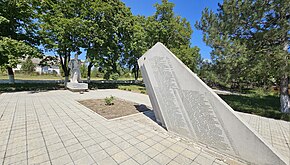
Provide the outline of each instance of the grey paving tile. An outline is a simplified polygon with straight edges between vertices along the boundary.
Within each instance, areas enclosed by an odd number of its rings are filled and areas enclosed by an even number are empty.
[[[152,159],[150,160],[143,165],[161,165],[159,163]]]
[[[203,153],[201,153],[201,154],[197,156],[194,160],[194,162],[196,162],[200,164],[212,164],[215,160],[215,158],[209,156]]]
[[[105,148],[105,150],[108,154],[112,156],[113,155],[123,150],[120,149],[120,148],[115,145],[113,145],[113,146]]]
[[[132,146],[128,148],[123,151],[126,152],[128,155],[133,156],[140,153],[141,151],[136,148],[135,146]]]
[[[43,162],[49,161],[49,157],[48,154],[41,154],[43,155],[39,155],[34,157],[28,158],[28,164],[39,164]]]
[[[27,162],[27,157],[26,153],[19,153],[21,154],[14,155],[7,157],[5,157],[4,162],[4,164],[14,164],[14,163],[16,164],[18,162]]]
[[[131,157],[134,159],[134,160],[140,164],[144,164],[145,163],[151,159],[149,156],[144,153],[139,153]]]
[[[131,144],[125,141],[115,144],[121,149],[124,150],[132,146]]]
[[[97,162],[97,164],[104,165],[116,165],[118,164],[114,161],[115,160],[110,157],[106,157],[106,158],[102,160]]]
[[[174,159],[179,153],[176,152],[169,148],[165,150],[162,152],[162,153],[167,156],[171,158],[172,159]]]
[[[112,141],[110,141],[108,140],[104,141],[98,144],[104,149],[106,148],[114,145],[114,143],[110,142]]]
[[[177,155],[173,160],[180,164],[189,164],[193,161],[189,159],[182,155]]]
[[[187,149],[186,149],[182,151],[181,154],[182,155],[192,160],[194,160],[199,154],[200,153],[196,153],[191,151]]]
[[[158,151],[162,152],[163,151],[167,148],[166,147],[158,143],[155,144],[151,147]]]
[[[167,156],[161,153],[160,153],[154,157],[153,160],[159,163],[160,164],[168,164],[171,160],[172,159]]]
[[[65,148],[63,148],[50,152],[49,153],[50,158],[53,159],[66,155],[68,155],[67,150],[66,152]]]
[[[112,158],[119,164],[125,161],[131,157],[124,152],[119,152],[112,156]]]
[[[86,148],[87,152],[91,154],[101,150],[103,149],[97,144],[91,146],[87,147]]]
[[[127,160],[120,164],[123,165],[140,165],[133,159],[131,158]]]
[[[76,165],[86,165],[95,164],[95,162],[89,155],[84,157],[80,159],[79,158],[76,162],[75,160],[74,163]]]
[[[71,157],[73,161],[75,161],[88,155],[87,151],[84,149],[80,149],[82,150],[78,150],[74,152],[68,154],[71,156]]]
[[[101,150],[99,151],[98,151],[94,153],[90,154],[93,159],[97,162],[98,162],[110,156],[104,151],[106,150]]]
[[[28,152],[28,158],[34,157],[39,155],[46,154],[47,154],[47,150],[46,147],[41,147],[43,148],[40,148],[32,150],[28,150],[27,154]]]
[[[71,163],[73,162],[70,157],[69,155],[65,155],[60,157],[59,157],[51,160],[52,164],[55,165],[62,165],[66,164]]]
[[[173,145],[169,147],[169,148],[178,153],[180,153],[186,148],[184,147],[183,147],[177,144],[173,144]]]

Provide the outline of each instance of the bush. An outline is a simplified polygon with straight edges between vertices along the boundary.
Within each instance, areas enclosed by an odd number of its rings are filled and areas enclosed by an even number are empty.
[[[33,73],[35,69],[35,66],[32,61],[31,58],[27,58],[25,61],[25,62],[22,63],[21,70],[22,71],[27,74]]]
[[[113,102],[115,98],[112,96],[108,97],[106,97],[105,100],[105,105],[113,105],[114,103]]]
[[[119,74],[118,73],[114,73],[110,76],[112,80],[118,80],[119,78]]]

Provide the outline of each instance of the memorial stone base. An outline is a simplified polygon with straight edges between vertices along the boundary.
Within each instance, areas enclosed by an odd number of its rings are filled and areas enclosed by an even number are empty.
[[[88,90],[88,84],[86,83],[78,83],[68,82],[67,84],[67,88],[71,91],[75,92],[86,91]]]

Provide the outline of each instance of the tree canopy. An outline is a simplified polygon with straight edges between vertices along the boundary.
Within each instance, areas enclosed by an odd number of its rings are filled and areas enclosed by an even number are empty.
[[[216,14],[207,8],[203,11],[201,20],[196,23],[196,27],[203,31],[205,43],[214,49],[211,53],[214,64],[216,64],[222,78],[227,82],[234,82],[238,83],[245,82],[255,82],[259,85],[267,85],[272,83],[276,83],[280,85],[281,99],[281,111],[289,112],[288,93],[289,59],[289,53],[290,5],[290,0],[279,1],[269,0],[259,0],[255,1],[247,0],[242,1],[238,0],[225,0],[223,4],[219,4],[219,8]]]
[[[36,56],[40,57],[42,55],[36,47],[35,47],[39,42],[37,35],[36,36],[37,24],[33,20],[36,18],[34,1],[23,0],[19,1],[2,0],[0,3],[0,66],[8,70],[9,75],[13,75],[12,68],[16,66],[19,62],[19,59],[24,58],[28,56]],[[14,78],[11,80],[14,81]]]

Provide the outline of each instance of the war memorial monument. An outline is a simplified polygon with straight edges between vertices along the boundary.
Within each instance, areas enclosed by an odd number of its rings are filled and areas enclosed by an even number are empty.
[[[234,113],[232,108],[227,104],[209,87],[194,73],[188,68],[171,52],[161,43],[157,43],[141,57],[138,61],[146,88],[158,123],[164,127],[169,131],[183,137],[188,138],[200,143],[204,144],[213,149],[242,159],[255,164],[273,164],[278,165],[287,164],[285,158],[281,155],[256,132],[248,124],[243,121],[241,117]]]

